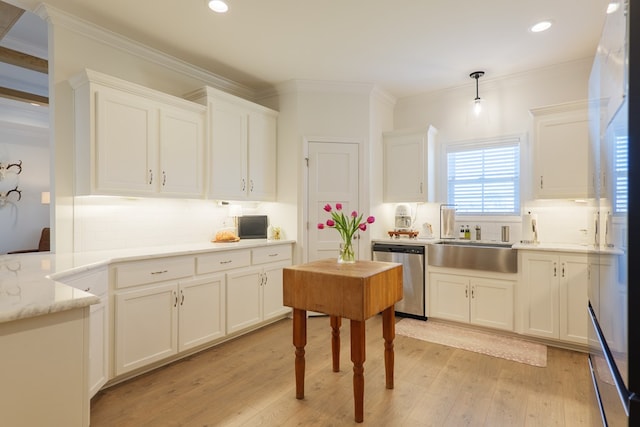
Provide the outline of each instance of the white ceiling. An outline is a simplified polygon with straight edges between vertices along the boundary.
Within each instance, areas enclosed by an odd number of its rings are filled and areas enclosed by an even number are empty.
[[[394,1],[372,0],[228,0],[230,11],[226,14],[215,14],[208,9],[204,0],[46,0],[47,4],[126,36],[258,91],[291,79],[302,79],[374,83],[397,98],[449,87],[474,84],[468,73],[477,70],[486,70],[485,80],[564,62],[593,56],[601,32],[607,0],[398,0]],[[534,34],[528,31],[529,26],[541,19],[551,19],[555,25],[545,33]],[[35,0],[5,0],[33,11],[39,2]]]

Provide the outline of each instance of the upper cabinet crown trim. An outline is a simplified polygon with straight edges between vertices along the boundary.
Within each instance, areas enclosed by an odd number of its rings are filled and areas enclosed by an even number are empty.
[[[588,108],[591,102],[587,100],[581,100],[579,101],[575,101],[534,108],[530,109],[530,113],[534,116],[538,116],[562,113],[570,111],[580,110],[584,110]]]
[[[209,86],[205,86],[184,95],[184,98],[191,101],[200,102],[205,99],[222,99],[242,106],[249,109],[274,116],[278,116],[278,112],[267,107],[257,104],[254,102],[237,96]]]
[[[85,70],[69,79],[70,84],[74,90],[88,83],[93,83],[119,90],[120,91],[142,96],[146,98],[161,102],[181,108],[187,109],[196,112],[202,112],[206,110],[206,106],[168,94],[134,83],[111,76],[89,69]]]
[[[159,65],[184,75],[190,76],[202,82],[248,98],[255,98],[254,90],[231,80],[190,64],[151,47],[143,44],[87,21],[47,4],[43,4],[37,8],[36,13],[44,19],[88,38]]]

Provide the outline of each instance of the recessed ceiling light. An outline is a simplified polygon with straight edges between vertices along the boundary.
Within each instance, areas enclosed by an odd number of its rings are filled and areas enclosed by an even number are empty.
[[[620,3],[616,1],[612,2],[610,2],[607,7],[606,13],[609,14],[611,14],[615,12],[619,9],[620,5]]]
[[[552,22],[548,20],[544,20],[537,23],[530,27],[530,31],[535,33],[540,32],[546,31],[547,30],[552,26]]]
[[[224,13],[228,11],[228,6],[225,1],[221,0],[209,0],[208,3],[208,7],[215,12],[220,13]]]

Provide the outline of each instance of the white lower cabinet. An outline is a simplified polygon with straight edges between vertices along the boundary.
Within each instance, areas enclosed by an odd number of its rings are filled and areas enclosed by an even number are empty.
[[[430,303],[430,317],[450,320],[493,328],[513,331],[514,327],[514,285],[515,281],[489,277],[468,276],[441,272],[434,272],[429,274]]]
[[[177,339],[178,317],[177,308],[178,302],[177,285],[173,283],[152,286],[115,294],[115,375],[120,375],[176,354],[177,350]]]
[[[282,271],[284,267],[291,265],[292,251],[291,243],[263,247],[206,252],[195,256],[178,256],[143,260],[116,264],[112,268],[113,313],[114,331],[113,336],[114,376],[120,376],[171,357],[176,358],[183,352],[221,340],[228,334],[245,330],[262,322],[281,317],[291,310],[283,306]]]
[[[218,275],[208,278],[199,278],[179,284],[179,317],[178,321],[179,327],[178,335],[179,339],[178,350],[183,351],[212,341],[225,335],[225,284],[223,275]]]
[[[262,267],[253,267],[227,273],[227,334],[239,331],[288,312],[288,308],[283,306],[283,292],[282,288],[283,268],[291,265],[290,260],[266,265]]]
[[[116,325],[115,329],[116,343],[116,375],[122,374],[225,336],[225,291],[223,274],[210,277],[186,280],[181,282],[156,285],[142,289],[118,293],[116,297]]]
[[[236,271],[227,274],[227,304],[228,308],[227,317],[227,332],[232,333],[244,329],[260,322],[262,317],[261,291],[263,278],[262,272],[262,268],[248,268]]]
[[[587,292],[589,268],[587,254],[580,254],[520,251],[521,280],[520,281],[523,311],[522,325],[524,334],[579,344],[587,345],[588,327],[588,316],[587,312],[588,300]]]
[[[100,303],[90,306],[89,325],[89,398],[93,397],[109,379],[109,332],[108,287],[108,274],[106,266],[70,275],[59,280],[64,283],[75,288],[94,294],[100,298]]]

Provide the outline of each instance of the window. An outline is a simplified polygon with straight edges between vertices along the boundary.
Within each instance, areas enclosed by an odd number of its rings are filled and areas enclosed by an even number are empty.
[[[614,143],[613,168],[614,189],[613,194],[613,207],[614,213],[626,213],[628,204],[628,139],[626,135],[622,136],[616,136]]]
[[[449,144],[446,149],[447,165],[447,195],[448,203],[456,205],[456,212],[462,214],[507,215],[520,215],[520,138],[514,137],[460,144]]]

